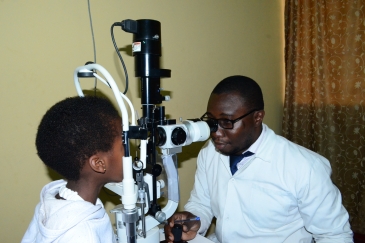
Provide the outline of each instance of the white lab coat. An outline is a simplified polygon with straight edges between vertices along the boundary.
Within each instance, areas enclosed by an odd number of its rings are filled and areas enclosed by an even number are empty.
[[[36,207],[34,216],[21,242],[24,243],[31,243],[35,242],[40,243],[56,242],[61,243],[110,243],[116,241],[109,217],[104,208],[102,203],[98,198],[96,205],[82,200],[64,200],[56,199],[55,196],[59,191],[60,187],[67,183],[63,180],[58,180],[48,184],[42,189],[40,202]]]
[[[216,236],[220,243],[242,242],[249,243],[265,242],[308,243],[312,241],[312,237],[319,243],[353,242],[348,213],[343,206],[340,192],[330,179],[331,169],[329,162],[323,157],[276,134],[263,123],[265,131],[263,138],[255,154],[232,176],[229,165],[229,157],[216,152],[211,140],[199,153],[194,187],[185,209],[200,217],[202,223],[199,233],[204,235],[209,226],[213,216],[216,217]]]

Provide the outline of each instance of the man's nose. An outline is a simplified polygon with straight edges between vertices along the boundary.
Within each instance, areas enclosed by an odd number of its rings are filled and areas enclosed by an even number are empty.
[[[211,136],[214,137],[220,137],[224,136],[224,132],[223,130],[225,129],[221,128],[218,124],[217,131],[211,133]]]

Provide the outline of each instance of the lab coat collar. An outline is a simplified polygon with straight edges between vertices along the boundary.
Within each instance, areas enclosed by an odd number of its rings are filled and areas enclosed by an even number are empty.
[[[262,124],[263,128],[263,131],[265,128],[265,133],[263,139],[255,154],[255,158],[258,158],[266,162],[271,163],[274,154],[275,154],[273,150],[274,150],[274,145],[276,144],[275,139],[276,141],[276,135],[266,124]]]
[[[252,163],[256,159],[260,159],[268,163],[271,163],[272,158],[274,153],[273,153],[275,141],[274,143],[268,142],[270,141],[274,141],[276,140],[276,136],[274,132],[267,125],[263,123],[262,125],[263,127],[263,131],[265,131],[258,147],[254,149],[257,151],[251,151],[255,153],[253,154],[251,159],[247,162],[247,166]],[[224,155],[220,153],[220,159],[228,173],[231,173],[230,168],[229,156]],[[214,146],[213,142],[210,140],[206,145],[210,143],[212,145],[210,146]],[[249,152],[250,150],[251,146],[248,150]]]

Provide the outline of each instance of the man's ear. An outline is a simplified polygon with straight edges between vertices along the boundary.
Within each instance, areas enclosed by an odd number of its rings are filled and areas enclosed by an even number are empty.
[[[94,155],[90,157],[88,163],[89,161],[89,164],[92,169],[93,170],[98,173],[105,173],[106,171],[106,164],[104,160],[99,156],[98,155]]]
[[[260,111],[255,112],[254,117],[255,125],[261,125],[263,121],[264,115],[265,117],[265,112],[264,110],[260,110]]]

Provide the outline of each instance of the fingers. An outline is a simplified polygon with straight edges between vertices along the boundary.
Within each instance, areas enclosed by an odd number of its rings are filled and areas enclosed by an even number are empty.
[[[178,232],[179,230],[175,229],[174,233],[172,232],[176,226],[180,224],[173,224],[175,225],[170,224],[167,228],[165,224],[165,238],[166,242],[171,243],[176,239],[182,239],[183,241],[187,241],[193,239],[197,235],[197,231],[191,231],[187,225],[182,225],[179,227],[183,226],[180,229],[180,232]],[[178,234],[180,235],[177,235]]]
[[[165,238],[166,242],[171,243],[173,243],[174,239],[173,234],[171,232],[171,228],[174,226],[170,227],[169,224],[166,224],[164,227]]]
[[[175,221],[180,220],[184,220],[192,218],[196,216],[187,211],[183,212],[176,213],[170,217],[167,224],[164,226],[165,232],[165,240],[169,243],[173,243],[174,239],[174,237],[171,230],[174,226],[175,225]],[[185,241],[193,239],[196,236],[201,224],[199,220],[197,221],[191,221],[182,223],[183,228],[182,229],[182,240],[186,240]]]
[[[168,223],[164,226],[165,234],[165,240],[169,243],[173,243],[174,239],[174,237],[171,231],[174,226],[174,221],[176,220],[180,220],[184,217],[183,213],[175,213],[175,214],[171,216],[168,220]]]
[[[189,231],[187,232],[183,232],[182,235],[182,240],[186,241],[194,239],[196,237],[197,233],[196,231]]]
[[[183,229],[181,237],[182,240],[186,241],[191,240],[195,238],[197,234],[197,230],[191,230],[187,225],[183,225]],[[165,225],[165,238],[166,242],[171,243],[173,243],[174,239],[175,239],[173,234],[172,234],[171,230],[174,225],[173,224],[170,228],[170,225]],[[198,228],[199,230],[199,227]]]
[[[198,231],[201,225],[201,221],[199,220],[195,221],[192,221],[184,223],[187,227],[189,231]]]

